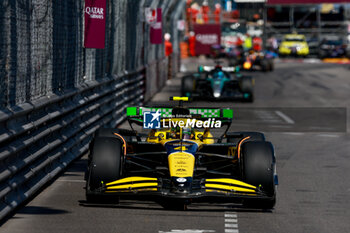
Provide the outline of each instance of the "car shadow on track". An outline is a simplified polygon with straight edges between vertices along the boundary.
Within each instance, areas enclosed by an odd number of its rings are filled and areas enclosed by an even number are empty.
[[[143,201],[137,202],[122,202],[118,204],[102,203],[90,203],[85,200],[80,200],[79,203],[80,206],[86,207],[109,208],[128,209],[136,209],[155,210],[161,210],[164,208],[162,207],[156,203],[148,202],[141,202]]]
[[[128,201],[122,200],[119,204],[99,203],[89,203],[85,200],[80,200],[78,205],[85,207],[105,208],[128,209],[150,210],[173,211],[199,212],[225,212],[229,211],[240,212],[245,212],[260,213],[258,212],[267,213],[273,213],[275,210],[271,210],[253,209],[244,207],[240,204],[222,204],[200,203],[190,204],[186,210],[178,209],[174,210],[165,208],[155,202],[133,201]]]
[[[51,208],[47,207],[35,206],[27,206],[16,212],[19,214],[39,215],[50,215],[65,214],[69,213],[69,211],[58,209]]]

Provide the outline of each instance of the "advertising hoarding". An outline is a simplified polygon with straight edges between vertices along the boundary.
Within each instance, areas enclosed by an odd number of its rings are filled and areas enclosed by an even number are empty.
[[[204,55],[212,53],[211,52],[211,46],[220,44],[221,33],[221,29],[220,24],[194,24],[194,29],[196,41],[195,42],[195,47],[196,55],[200,55],[204,54]]]

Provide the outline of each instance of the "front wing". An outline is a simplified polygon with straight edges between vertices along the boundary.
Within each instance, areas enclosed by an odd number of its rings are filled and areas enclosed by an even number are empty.
[[[116,195],[120,196],[127,195],[125,196],[136,195],[159,196],[173,198],[183,198],[192,199],[208,197],[217,197],[240,198],[269,198],[260,188],[243,182],[238,180],[227,178],[214,178],[193,180],[191,191],[183,191],[175,190],[171,187],[171,183],[169,179],[162,178],[142,177],[128,177],[101,185],[101,187],[93,192],[97,194]]]

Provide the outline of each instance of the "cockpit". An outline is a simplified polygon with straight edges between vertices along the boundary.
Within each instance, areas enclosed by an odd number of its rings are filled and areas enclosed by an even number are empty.
[[[195,139],[195,130],[190,127],[178,127],[171,129],[171,132],[169,134],[169,138],[172,139],[185,139],[189,140],[191,139]]]

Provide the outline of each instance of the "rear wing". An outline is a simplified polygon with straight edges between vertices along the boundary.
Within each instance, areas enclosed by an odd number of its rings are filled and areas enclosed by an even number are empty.
[[[208,120],[213,119],[221,121],[221,126],[226,126],[226,128],[222,135],[218,139],[219,144],[225,136],[229,129],[231,125],[233,117],[233,110],[224,108],[223,109],[217,108],[188,108],[189,112],[191,116],[191,118],[195,118],[201,120]],[[127,119],[131,128],[137,136],[137,140],[139,141],[141,140],[137,133],[134,129],[132,125],[135,124],[140,126],[144,125],[144,118],[143,114],[147,112],[150,113],[146,115],[156,115],[160,114],[160,118],[173,118],[172,112],[175,107],[127,107]],[[184,107],[176,107],[177,111]],[[183,99],[178,99],[181,101]]]
[[[222,108],[224,109],[216,108],[189,108],[190,114],[199,116],[202,118],[216,118],[229,119],[233,119],[233,111],[232,109]],[[156,112],[159,110],[162,118],[171,118],[172,116],[172,112],[173,108],[167,107],[127,107],[127,117],[132,118],[143,116],[144,111],[145,112]]]

